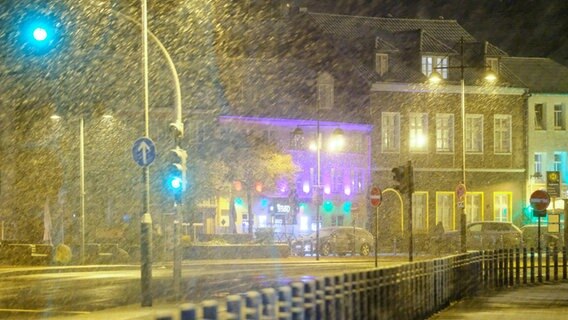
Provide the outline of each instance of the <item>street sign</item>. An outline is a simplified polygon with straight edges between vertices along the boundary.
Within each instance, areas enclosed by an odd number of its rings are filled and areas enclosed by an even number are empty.
[[[382,192],[380,188],[376,186],[373,186],[370,191],[369,196],[371,206],[376,207],[377,207],[381,204],[382,200]]]
[[[139,166],[144,167],[149,166],[155,159],[156,154],[155,150],[155,146],[153,142],[150,138],[145,137],[141,137],[136,140],[133,145],[132,150],[133,159]]]
[[[558,171],[547,171],[546,176],[547,191],[550,197],[560,197],[560,172]]]
[[[542,190],[535,190],[531,195],[530,200],[530,204],[532,208],[536,211],[545,211],[548,206],[550,203],[550,197],[548,193],[546,191]]]

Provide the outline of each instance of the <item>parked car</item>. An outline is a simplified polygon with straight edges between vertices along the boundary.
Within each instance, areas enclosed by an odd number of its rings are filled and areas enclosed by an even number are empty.
[[[563,245],[563,227],[559,233],[549,233],[547,229],[547,225],[541,225],[541,247],[544,248],[547,246],[551,248],[554,247],[561,248]],[[538,246],[537,240],[538,236],[538,225],[536,224],[524,225],[526,226],[521,227],[523,240],[523,246],[526,248],[537,248]]]
[[[522,231],[515,225],[509,222],[484,221],[482,222],[475,222],[467,225],[467,248],[475,250],[485,250],[520,247],[522,244]]]
[[[329,227],[321,228],[319,235],[319,252],[321,256],[326,256],[334,254],[340,255],[344,255],[348,253],[353,254],[359,254],[363,256],[368,256],[374,249],[374,236],[366,230],[358,227],[339,226],[337,227]],[[309,235],[301,237],[292,243],[292,253],[296,255],[316,254],[316,233],[314,232]]]

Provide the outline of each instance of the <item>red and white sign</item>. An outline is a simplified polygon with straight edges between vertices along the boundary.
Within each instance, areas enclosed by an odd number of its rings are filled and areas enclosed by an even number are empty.
[[[456,189],[456,193],[458,200],[459,201],[463,201],[464,198],[466,193],[466,186],[462,183],[461,183],[457,185]]]
[[[371,206],[376,207],[377,207],[381,204],[382,200],[382,192],[380,188],[376,186],[373,186],[370,191],[369,197]]]
[[[543,190],[535,190],[531,195],[530,200],[530,204],[533,208],[534,209],[538,211],[542,211],[546,210],[550,203],[550,198],[549,193]]]

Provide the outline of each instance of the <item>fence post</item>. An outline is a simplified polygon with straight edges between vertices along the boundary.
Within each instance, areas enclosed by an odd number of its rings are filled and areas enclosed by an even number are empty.
[[[520,249],[518,246],[515,250],[515,266],[516,276],[515,274],[516,281],[516,285],[520,285],[520,266],[521,268],[520,261]]]
[[[267,318],[272,319],[276,318],[277,308],[277,296],[275,288],[265,288],[260,291],[261,292],[262,306],[262,315]]]
[[[568,259],[567,254],[568,251],[566,247],[563,247],[562,252],[563,259],[562,262],[563,276],[563,280],[564,280],[568,279],[567,264]]]
[[[313,319],[313,320],[317,319],[316,312],[316,282],[313,280],[309,280],[304,282],[304,318],[307,320]]]
[[[556,246],[554,246],[553,250],[554,268],[554,281],[558,281],[558,250]]]
[[[242,300],[241,296],[237,295],[229,295],[226,299],[226,311],[228,315],[231,319],[242,319],[243,317]]]
[[[530,253],[531,269],[530,267],[531,275],[531,283],[535,284],[535,255],[534,248],[531,247],[530,249]]]
[[[356,308],[355,301],[357,287],[356,280],[356,273],[345,273],[343,276],[343,308],[341,308],[339,312],[342,314],[345,319],[352,319],[357,318],[353,313]]]
[[[278,288],[278,320],[292,320],[291,308],[292,310],[292,291],[291,287],[287,286],[282,287]]]
[[[541,283],[543,282],[542,267],[542,250],[539,245],[537,251],[538,269],[538,282]]]
[[[545,273],[546,281],[550,281],[550,252],[548,244],[545,249],[546,259],[546,266]]]
[[[324,288],[325,298],[325,315],[324,319],[336,319],[335,304],[335,284],[334,277],[328,276],[324,277],[325,284]]]
[[[218,318],[218,305],[217,301],[213,300],[206,300],[202,302],[202,304],[203,318],[209,320],[217,320]]]
[[[528,281],[527,276],[527,268],[528,270],[527,261],[527,249],[525,246],[523,249],[523,284],[527,284]]]
[[[180,320],[196,320],[197,318],[197,309],[195,305],[190,303],[185,303],[180,306]]]
[[[515,266],[514,261],[515,251],[512,247],[508,249],[509,253],[509,286],[511,286],[511,288],[514,284],[514,276]]]
[[[302,282],[295,282],[290,285],[292,292],[292,306],[291,311],[293,320],[303,320],[304,312],[304,287]]]
[[[325,284],[324,279],[319,278],[321,279],[316,279],[316,319],[323,319],[325,314]]]

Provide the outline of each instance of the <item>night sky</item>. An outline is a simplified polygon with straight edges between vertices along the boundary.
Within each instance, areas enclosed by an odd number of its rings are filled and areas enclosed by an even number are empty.
[[[568,7],[568,0],[306,0],[307,5],[310,11],[385,17],[437,19],[441,17],[445,19],[456,20],[469,32],[480,40],[487,40],[504,50],[512,56],[543,57],[549,57],[568,66]]]

